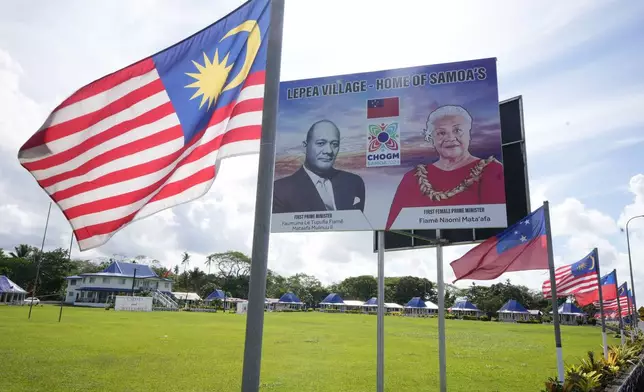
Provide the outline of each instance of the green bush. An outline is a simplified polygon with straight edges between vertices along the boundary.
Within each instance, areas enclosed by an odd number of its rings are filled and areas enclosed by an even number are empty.
[[[589,351],[587,358],[582,359],[580,364],[570,364],[566,366],[565,382],[562,386],[555,378],[549,378],[545,383],[545,392],[556,391],[597,391],[608,386],[612,381],[631,366],[642,353],[643,348],[641,336],[633,342],[628,341],[624,346],[608,346],[608,359],[604,359],[601,355],[596,359],[594,352]]]
[[[481,321],[490,321],[490,318],[487,316],[480,316],[478,319]]]
[[[517,320],[516,323],[525,324],[538,324],[542,323],[538,320],[531,319],[529,320]]]
[[[455,319],[457,318],[454,314],[448,313],[446,314],[445,315],[445,319]]]
[[[477,316],[465,315],[461,318],[464,320],[471,320],[469,321],[475,320],[479,320],[479,318]]]

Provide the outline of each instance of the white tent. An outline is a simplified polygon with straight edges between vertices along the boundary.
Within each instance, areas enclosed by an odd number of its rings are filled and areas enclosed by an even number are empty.
[[[6,276],[4,275],[0,275],[0,303],[7,303],[22,302],[26,296],[27,292]]]

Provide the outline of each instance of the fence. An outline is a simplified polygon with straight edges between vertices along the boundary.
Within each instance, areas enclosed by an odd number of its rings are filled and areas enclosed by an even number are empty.
[[[613,382],[614,387],[609,388],[607,392],[638,392],[644,390],[644,356],[640,356],[635,366],[631,370],[628,374],[618,379]]]

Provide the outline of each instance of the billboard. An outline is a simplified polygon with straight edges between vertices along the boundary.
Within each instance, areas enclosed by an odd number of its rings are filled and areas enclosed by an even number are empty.
[[[532,212],[530,204],[527,159],[524,130],[522,96],[518,96],[499,102],[501,125],[507,217],[508,227]],[[385,251],[425,248],[435,246],[436,234],[435,230],[404,230],[385,233]],[[456,245],[478,243],[503,231],[506,228],[486,228],[484,229],[446,229],[441,231],[441,239],[449,244]],[[377,232],[374,232],[373,240],[374,248],[374,253],[378,251]]]
[[[496,58],[459,62],[284,82],[280,83],[280,99],[277,125],[272,224],[271,232],[463,229],[505,227],[507,222],[496,68]]]
[[[115,296],[115,311],[152,311],[153,299],[152,297],[126,296]]]

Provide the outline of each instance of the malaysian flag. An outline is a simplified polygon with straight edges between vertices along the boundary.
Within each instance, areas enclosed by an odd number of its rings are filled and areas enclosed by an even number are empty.
[[[59,207],[73,228],[80,250],[95,248],[105,243],[118,231],[132,222],[166,209],[195,199],[207,193],[213,183],[220,161],[228,157],[258,152],[263,106],[267,38],[270,8],[269,0],[253,0],[245,3],[225,17],[190,37],[162,51],[82,87],[56,107],[38,131],[19,149],[18,160]]]
[[[555,271],[556,293],[558,297],[563,297],[578,294],[590,293],[597,290],[598,281],[597,274],[597,267],[595,249],[592,252],[576,263],[559,267]],[[542,293],[545,298],[551,296],[551,282],[548,280],[542,283]],[[580,304],[581,307],[586,304]]]
[[[618,307],[621,308],[621,312],[622,316],[628,315],[634,311],[632,300],[628,294],[629,292],[628,287],[626,282],[618,287],[619,299],[619,306],[617,300],[618,299],[607,300],[603,301],[603,306],[605,310],[618,311]],[[595,307],[599,307],[599,300],[592,303]]]

